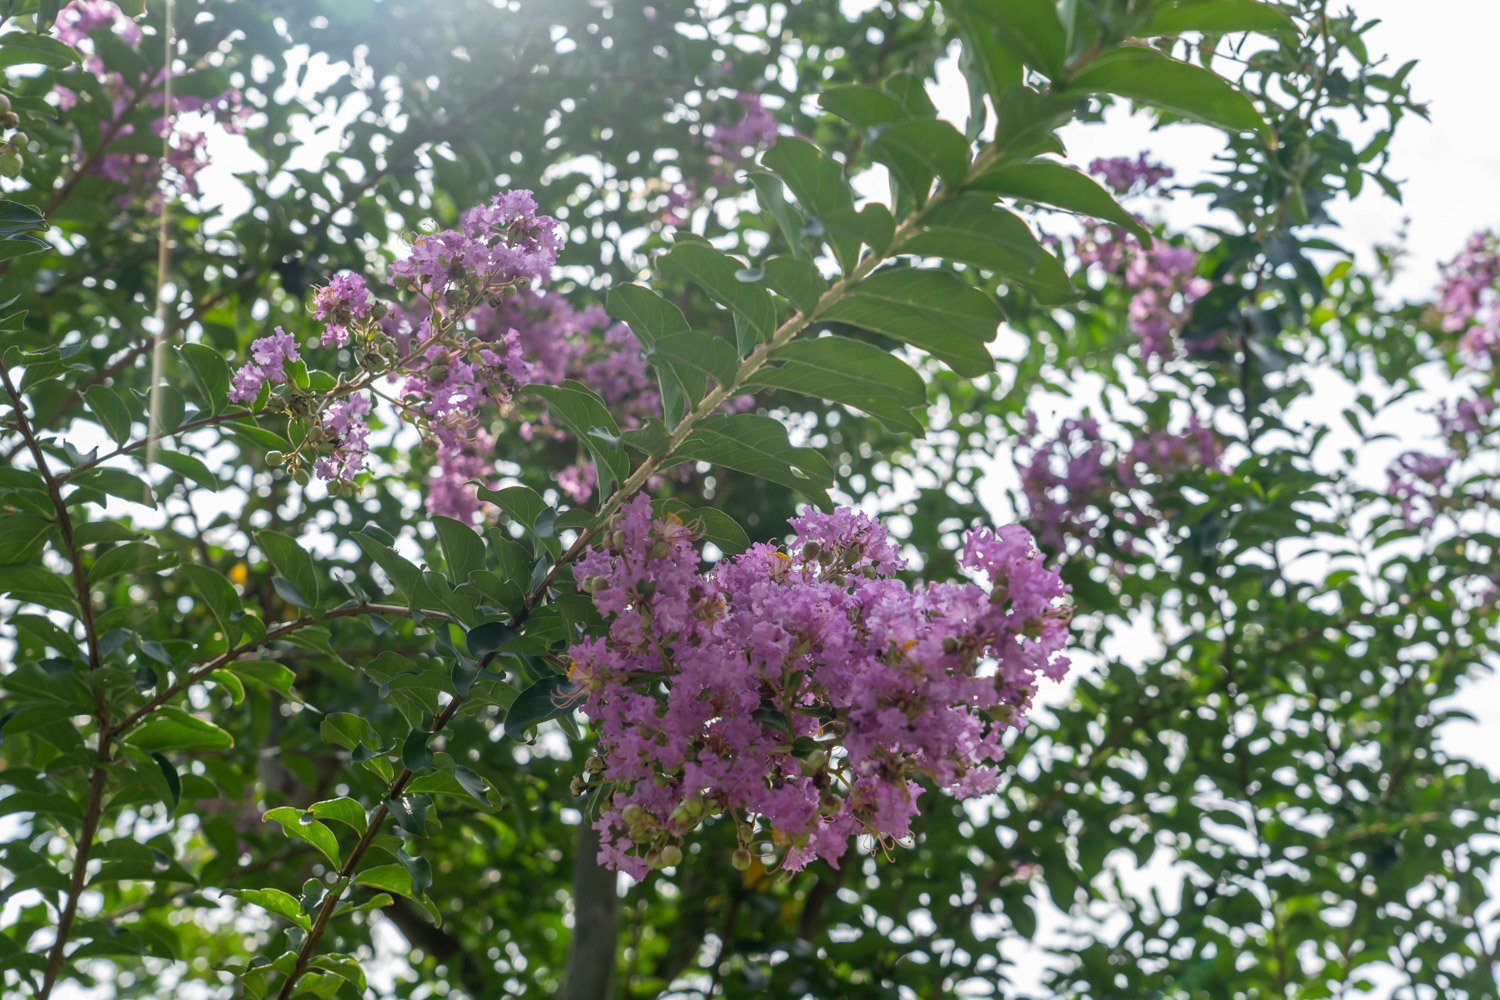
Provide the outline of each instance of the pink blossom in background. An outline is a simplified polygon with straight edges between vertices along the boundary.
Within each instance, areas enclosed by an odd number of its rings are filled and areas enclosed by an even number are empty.
[[[1143,192],[1155,187],[1165,180],[1175,175],[1173,169],[1157,162],[1150,161],[1143,151],[1135,160],[1125,157],[1099,158],[1092,161],[1089,166],[1089,173],[1099,177],[1118,194],[1125,194],[1137,190]]]
[[[278,326],[274,334],[253,341],[250,350],[250,360],[233,374],[228,397],[231,401],[242,403],[254,402],[264,384],[277,384],[286,381],[285,362],[301,360],[295,338]]]

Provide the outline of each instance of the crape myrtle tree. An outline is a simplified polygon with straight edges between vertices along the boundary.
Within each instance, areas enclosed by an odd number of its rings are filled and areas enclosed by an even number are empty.
[[[1335,240],[1328,209],[1372,183],[1399,198],[1383,150],[1413,103],[1401,68],[1365,51],[1363,22],[1324,3],[995,0],[874,5],[305,0],[15,3],[4,7],[3,381],[0,492],[3,899],[0,962],[6,994],[143,996],[1289,996],[1494,996],[1493,937],[1482,934],[1498,794],[1490,777],[1435,743],[1464,679],[1483,667],[1496,611],[1492,517],[1500,252],[1481,234],[1455,258],[1433,303],[1393,308]],[[1188,188],[1139,151],[1074,164],[1062,139],[1115,105],[1225,137],[1215,173]],[[1215,207],[1216,228],[1174,233],[1157,221],[1161,198],[1196,196]],[[969,116],[939,117],[927,86],[946,57],[968,82]],[[1354,475],[1393,413],[1407,433],[1385,481]],[[203,196],[200,173],[238,134],[254,153]],[[975,492],[986,473],[1013,485],[1005,512],[985,508]],[[1414,418],[1413,397],[1437,375],[1448,398]]]

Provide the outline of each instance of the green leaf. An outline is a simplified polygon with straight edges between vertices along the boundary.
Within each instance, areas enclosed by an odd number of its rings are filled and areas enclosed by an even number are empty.
[[[112,389],[102,385],[93,385],[85,393],[85,401],[94,418],[103,426],[117,444],[122,444],[130,438],[131,434],[132,419],[129,407],[119,394]]]
[[[802,139],[783,136],[761,158],[762,163],[779,175],[792,192],[805,213],[820,217],[839,210],[854,208],[853,195],[839,164],[826,156],[816,146]],[[845,238],[834,238],[828,240],[841,269],[848,270],[858,259],[859,246]]]
[[[987,171],[970,184],[968,189],[1045,204],[1082,215],[1115,223],[1125,228],[1148,246],[1152,235],[1137,219],[1121,206],[1109,192],[1086,174],[1055,162],[1037,160],[1032,162],[1004,165]]]
[[[122,469],[107,467],[95,467],[73,477],[70,482],[76,489],[68,498],[68,503],[91,502],[105,505],[105,495],[114,496],[127,501],[154,507],[156,503],[155,495],[150,486],[143,478]]]
[[[1271,32],[1295,29],[1295,25],[1281,10],[1256,0],[1187,0],[1158,6],[1146,28],[1136,33],[1139,38],[1175,35],[1190,31],[1208,33],[1215,35],[1242,31]]]
[[[689,325],[680,310],[656,293],[639,285],[626,285],[610,288],[606,302],[606,312],[612,317],[628,325],[648,355],[659,340],[690,330]],[[684,388],[669,370],[656,369],[662,395],[664,417],[674,425],[684,412]],[[697,399],[703,389],[698,385],[696,393],[688,392],[688,397]]]
[[[397,853],[398,861],[407,868],[411,885],[412,893],[417,896],[424,896],[427,890],[432,884],[432,871],[430,862],[425,858],[419,856],[415,857],[408,855],[404,848],[398,848]]]
[[[819,103],[823,109],[844,119],[861,128],[870,129],[907,120],[910,114],[898,99],[885,91],[865,85],[848,85],[828,89],[819,96]]]
[[[657,342],[647,359],[654,365],[665,365],[684,383],[683,373],[696,373],[695,384],[702,386],[702,376],[707,376],[720,386],[731,385],[738,371],[740,360],[734,346],[724,339],[697,332],[684,332],[665,338]],[[694,402],[703,395],[701,387],[695,395],[688,395],[689,402]]]
[[[385,544],[363,531],[352,532],[352,537],[370,559],[383,570],[398,595],[405,597],[409,605],[414,606],[425,593],[421,572],[418,568]],[[481,495],[494,491],[480,490]]]
[[[263,817],[263,821],[278,823],[288,837],[306,842],[321,852],[337,870],[342,864],[336,837],[323,823],[292,807],[284,806],[268,810]]]
[[[265,889],[225,889],[224,893],[237,896],[246,902],[259,906],[268,911],[289,920],[305,931],[311,931],[311,919],[304,911],[297,899],[284,891],[273,888]]]
[[[1002,41],[998,27],[986,18],[976,15],[968,5],[956,5],[949,11],[958,27],[962,43],[960,66],[969,85],[971,110],[969,126],[966,130],[970,138],[978,138],[982,131],[985,114],[983,100],[987,94],[998,104],[1001,94],[1022,83],[1024,68],[1021,62]]]
[[[946,189],[955,190],[963,183],[970,161],[969,141],[946,121],[931,119],[902,122],[883,129],[870,145],[871,157],[886,166],[919,204],[926,203],[934,176],[939,178]]]
[[[829,287],[814,264],[809,262],[781,256],[775,256],[765,260],[762,265],[771,287],[781,294],[797,309],[806,315],[816,309],[819,300]]]
[[[404,741],[401,755],[404,768],[414,772],[420,772],[433,765],[433,754],[427,745],[432,733],[424,729],[414,729]]]
[[[183,344],[178,349],[199,387],[210,412],[216,414],[229,409],[228,391],[231,377],[229,367],[219,351],[204,344]]]
[[[400,797],[386,799],[386,805],[388,810],[402,829],[416,836],[426,836],[427,815],[432,806],[431,796],[419,794],[410,794]]]
[[[1168,58],[1155,50],[1138,46],[1130,46],[1107,53],[1089,65],[1069,82],[1069,91],[1080,93],[1108,93],[1124,97],[1235,132],[1255,132],[1268,139],[1271,132],[1253,104],[1235,87],[1207,69]]]
[[[298,544],[296,540],[282,533],[270,530],[262,530],[256,534],[256,542],[271,563],[305,600],[301,606],[315,607],[319,596],[319,589],[316,568],[312,556]],[[283,593],[283,599],[291,600]]]
[[[474,771],[463,765],[454,765],[453,776],[458,783],[481,807],[490,808],[492,789],[488,781]]]
[[[163,706],[157,708],[124,737],[124,742],[147,751],[212,751],[231,749],[235,743],[231,734],[210,722],[176,708]]]
[[[321,820],[338,822],[349,827],[361,836],[367,828],[367,817],[364,808],[354,799],[346,796],[314,803],[307,809],[311,814]]]
[[[562,674],[546,675],[522,691],[506,710],[504,720],[505,734],[515,741],[525,741],[528,730],[545,720],[568,713],[577,702],[576,696],[578,688]]]
[[[700,285],[714,299],[743,317],[761,340],[769,340],[776,329],[776,311],[769,292],[759,283],[742,280],[739,276],[744,269],[743,263],[708,246],[692,243],[680,243],[656,262],[663,274],[679,276]]]
[[[525,529],[533,534],[544,547],[555,555],[561,551],[552,526],[557,512],[529,487],[513,486],[498,491],[481,488],[476,492],[479,498],[494,504]]]
[[[88,571],[88,578],[91,583],[101,582],[121,574],[146,572],[155,569],[165,554],[150,542],[137,541],[115,546],[100,554]]]
[[[825,337],[792,342],[774,352],[770,359],[780,365],[763,367],[754,376],[752,384],[791,391],[853,407],[878,418],[892,431],[921,434],[922,424],[912,411],[926,405],[925,385],[920,376],[900,359],[867,343],[840,337]]]
[[[832,470],[821,453],[813,449],[795,447],[790,443],[785,426],[771,417],[749,414],[711,415],[703,420],[676,452],[679,460],[700,461],[743,472],[790,487],[822,507],[829,503],[825,492],[834,482]]]
[[[456,583],[464,583],[473,572],[484,568],[485,558],[485,548],[480,537],[471,526],[457,520],[442,516],[433,516],[432,521],[452,580]]]
[[[1060,76],[1066,65],[1067,36],[1054,0],[966,0],[958,9],[983,18],[991,24],[999,41],[1023,62],[1053,79]]]
[[[355,884],[363,885],[415,899],[419,897],[413,890],[410,873],[404,865],[394,864],[374,867],[358,873],[353,880]]]
[[[381,746],[381,737],[366,719],[350,713],[332,713],[324,717],[320,726],[321,737],[325,742],[352,751],[361,744],[373,748]]]
[[[1044,304],[1056,304],[1076,297],[1076,293],[1060,263],[1042,248],[1026,224],[1017,216],[978,197],[966,196],[940,201],[924,216],[922,229],[907,239],[900,247],[900,253],[939,257],[952,262],[970,264],[1015,280],[1024,286]]]
[[[599,493],[607,496],[614,481],[624,482],[630,475],[629,461],[619,444],[619,429],[603,400],[596,393],[571,378],[559,386],[533,385],[526,387],[528,391],[546,401],[550,412],[565,424],[594,457],[599,474]]]
[[[987,294],[945,272],[898,268],[876,273],[854,287],[854,291],[825,312],[822,318],[847,323],[889,336],[927,351],[961,375],[973,378],[993,370],[993,360],[985,344],[996,336],[1003,316],[997,303]]]
[[[274,590],[281,599],[292,606],[303,608],[309,608],[313,606],[312,602],[306,597],[298,587],[285,577],[273,576],[271,582]]]
[[[0,517],[0,565],[6,566],[25,563],[42,550],[54,525],[54,521],[40,515],[24,512],[13,512]]]
[[[240,634],[239,618],[243,612],[240,597],[229,580],[216,570],[199,564],[184,564],[179,569],[199,594],[221,627],[229,643],[237,642]],[[238,670],[241,666],[233,663],[232,668]]]
[[[76,50],[49,35],[20,32],[10,32],[0,37],[0,67],[33,64],[39,64],[55,69],[67,68],[77,62],[79,55]]]
[[[728,514],[714,508],[694,508],[680,500],[668,498],[652,501],[653,515],[659,517],[669,514],[675,515],[680,521],[696,534],[713,543],[726,555],[733,556],[749,548],[750,540],[743,527]]]
[[[266,661],[237,661],[229,663],[228,668],[243,678],[271,688],[284,694],[290,692],[295,680],[295,673],[283,664]]]
[[[161,752],[150,751],[149,756],[159,769],[169,792],[170,802],[169,816],[175,816],[180,803],[182,787],[181,779],[176,769]]]
[[[782,234],[794,258],[798,260],[809,260],[810,256],[804,244],[804,222],[787,200],[782,180],[770,173],[759,169],[751,169],[747,174],[755,189],[762,209],[770,215]]]
[[[216,492],[221,488],[220,482],[203,461],[193,456],[173,451],[161,450],[154,455],[156,462],[192,481],[204,489]]]
[[[17,601],[27,601],[74,614],[79,612],[76,594],[70,581],[52,570],[34,566],[9,566],[0,575],[0,593],[8,593]]]

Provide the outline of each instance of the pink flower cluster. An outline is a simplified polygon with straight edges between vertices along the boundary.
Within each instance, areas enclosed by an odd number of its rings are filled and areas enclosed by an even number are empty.
[[[301,360],[295,337],[278,326],[273,334],[253,341],[250,348],[250,359],[233,374],[228,397],[231,401],[241,403],[253,403],[257,398],[263,386],[280,384],[287,380],[284,364]]]
[[[721,187],[731,182],[733,171],[773,143],[779,131],[779,122],[764,105],[760,95],[752,92],[740,92],[734,97],[742,112],[734,122],[722,118],[709,125],[703,143],[709,154],[708,162],[713,168],[711,183]],[[660,216],[663,221],[676,225],[686,224],[692,207],[698,202],[700,193],[696,180],[689,177],[669,186],[664,207]]]
[[[1097,421],[1091,418],[1064,421],[1056,437],[1044,438],[1038,435],[1034,415],[1028,417],[1029,434],[1020,445],[1030,454],[1017,461],[1022,490],[1027,502],[1030,524],[1038,531],[1042,544],[1052,551],[1062,552],[1067,538],[1076,538],[1087,546],[1097,543],[1110,520],[1118,520],[1127,530],[1140,534],[1161,523],[1161,515],[1128,493],[1152,482],[1164,482],[1188,472],[1219,470],[1222,450],[1212,430],[1193,414],[1183,432],[1163,429],[1142,432],[1124,451],[1105,440]]]
[[[1455,462],[1453,455],[1432,456],[1411,450],[1399,456],[1387,470],[1388,494],[1400,509],[1402,519],[1409,527],[1418,528],[1431,525],[1437,518],[1439,511],[1450,504],[1451,498],[1444,494],[1448,472]]]
[[[634,876],[679,863],[683,839],[703,822],[722,816],[739,830],[735,867],[749,867],[753,845],[766,852],[785,847],[780,867],[796,871],[819,857],[836,866],[854,835],[868,835],[883,847],[909,836],[922,780],[960,797],[994,792],[1003,731],[1021,724],[1041,677],[1060,678],[1067,670],[1068,591],[1019,526],[969,533],[959,562],[989,579],[988,590],[974,583],[936,583],[913,587],[893,577],[904,566],[882,525],[851,509],[793,518],[794,541],[785,549],[761,543],[702,572],[693,531],[674,517],[653,518],[649,501],[637,496],[575,568],[583,587],[610,622],[608,635],[573,647],[570,675],[600,740],[588,772],[601,791],[600,862]]]
[[[1109,272],[1118,273],[1122,270],[1125,286],[1134,293],[1128,305],[1128,317],[1132,330],[1140,337],[1142,359],[1149,363],[1171,360],[1179,353],[1174,337],[1185,326],[1193,304],[1211,288],[1209,281],[1195,273],[1199,256],[1193,248],[1172,245],[1158,239],[1150,248],[1143,248],[1128,234],[1114,226],[1101,225],[1093,228],[1075,244],[1075,252],[1082,266],[1097,265]]]
[[[1460,342],[1461,348],[1474,363],[1487,359],[1494,365],[1500,358],[1500,242],[1493,233],[1481,232],[1473,235],[1458,256],[1442,268],[1443,279],[1436,308],[1441,318],[1442,329],[1448,333],[1464,332]]]
[[[563,243],[556,219],[537,214],[537,206],[530,190],[514,190],[495,196],[489,204],[474,207],[461,218],[459,229],[441,231],[420,237],[412,243],[410,256],[390,266],[392,284],[412,286],[433,304],[457,305],[466,296],[499,296],[528,284],[534,279],[549,274]]]
[[[1092,161],[1088,168],[1090,173],[1101,178],[1105,184],[1121,195],[1129,193],[1134,189],[1144,192],[1173,176],[1174,172],[1171,168],[1149,160],[1143,151],[1135,160],[1125,157],[1099,158]]]
[[[315,317],[326,324],[321,339],[324,346],[344,346],[348,337],[348,325],[368,318],[374,310],[364,278],[351,272],[342,272],[334,276],[326,286],[316,290],[313,299]]]
[[[83,61],[84,70],[95,76],[111,99],[109,119],[100,126],[105,148],[92,158],[91,169],[104,178],[128,186],[131,192],[119,197],[121,205],[130,205],[135,192],[152,191],[146,207],[154,211],[162,199],[197,193],[196,176],[209,162],[206,150],[207,135],[178,127],[181,114],[198,112],[213,116],[228,133],[243,133],[245,120],[253,114],[239,90],[232,89],[210,98],[174,94],[170,107],[165,107],[165,68],[141,73],[132,84],[120,73],[106,70],[98,54],[89,54]],[[57,38],[76,48],[88,41],[91,32],[113,30],[134,47],[141,41],[140,27],[110,0],[74,0],[60,10],[52,27]],[[163,109],[151,127],[152,135],[168,139],[165,156],[152,152],[110,152],[109,145],[134,133],[135,127],[124,120],[139,104]],[[80,99],[76,91],[60,84],[53,89],[64,112],[76,106]]]

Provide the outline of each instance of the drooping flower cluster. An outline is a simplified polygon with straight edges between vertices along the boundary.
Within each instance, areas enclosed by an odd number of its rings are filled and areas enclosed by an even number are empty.
[[[1030,524],[1047,550],[1061,552],[1068,538],[1077,539],[1086,546],[1096,545],[1111,522],[1130,533],[1123,547],[1128,551],[1134,548],[1134,540],[1162,522],[1161,514],[1132,492],[1148,484],[1165,482],[1190,471],[1219,471],[1222,449],[1212,430],[1193,413],[1182,431],[1159,429],[1142,431],[1125,450],[1106,440],[1097,421],[1091,418],[1065,420],[1055,437],[1040,436],[1034,414],[1028,417],[1028,436],[1021,441],[1022,457],[1017,460],[1022,492],[1026,498]]]
[[[737,825],[736,868],[749,867],[752,850],[786,849],[780,867],[796,871],[818,857],[837,865],[855,835],[867,835],[883,846],[909,836],[923,780],[962,797],[994,791],[1004,729],[1020,725],[1041,677],[1062,677],[1070,611],[1062,602],[1067,590],[1018,525],[970,533],[960,562],[988,577],[988,590],[974,583],[938,583],[912,587],[893,577],[903,566],[882,525],[857,512],[809,513],[790,522],[796,537],[787,549],[761,544],[702,573],[693,532],[674,517],[653,518],[649,501],[637,496],[577,566],[578,577],[610,624],[608,636],[575,645],[570,675],[600,740],[588,773],[601,792],[601,863],[636,876],[680,861],[684,837],[713,816]]]
[[[105,27],[115,31],[126,41],[132,45],[137,45],[143,36],[138,25],[130,18],[112,0],[72,0],[59,10],[54,22],[54,34],[62,42],[75,47],[88,38],[89,33]]]
[[[779,132],[779,123],[771,111],[764,106],[761,96],[753,92],[739,92],[734,96],[740,110],[737,119],[722,117],[707,125],[702,142],[708,153],[708,164],[714,169],[709,182],[720,188],[731,182],[734,170],[771,145]],[[664,221],[676,225],[685,224],[692,208],[698,203],[700,194],[697,182],[693,177],[686,177],[675,183],[662,182],[666,195],[665,203],[659,217]]]
[[[1162,164],[1148,160],[1146,153],[1142,152],[1134,161],[1127,157],[1098,158],[1089,163],[1089,172],[1101,178],[1105,184],[1119,194],[1142,193],[1174,175],[1174,170]]]

